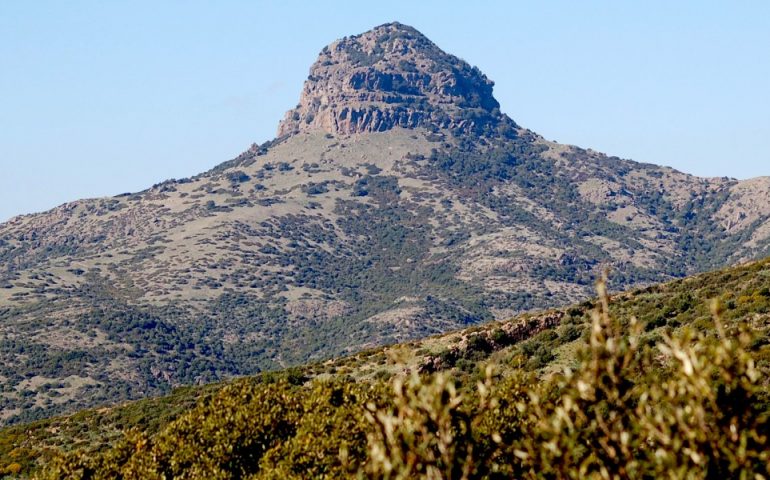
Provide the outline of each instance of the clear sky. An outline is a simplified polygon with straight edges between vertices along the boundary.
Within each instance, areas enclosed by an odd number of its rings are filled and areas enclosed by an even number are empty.
[[[644,162],[664,164],[693,174],[744,178],[770,174],[770,2],[766,1],[472,1],[215,1],[42,1],[7,0],[0,2],[0,221],[13,215],[47,209],[69,200],[141,190],[164,179],[191,176],[237,155],[252,143],[271,139],[284,112],[296,104],[309,67],[323,46],[340,37],[360,33],[374,26],[394,20],[414,26],[447,51],[477,66],[496,82],[495,93],[504,111],[520,124],[549,138]]]

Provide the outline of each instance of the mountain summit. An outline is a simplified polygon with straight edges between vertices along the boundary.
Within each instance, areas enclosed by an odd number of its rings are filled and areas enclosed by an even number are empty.
[[[0,422],[18,422],[80,407],[168,392],[174,386],[205,382],[324,359],[378,345],[423,337],[537,308],[582,301],[592,294],[597,272],[611,266],[613,288],[621,289],[661,281],[770,254],[770,179],[699,178],[665,167],[639,163],[547,140],[501,115],[492,94],[492,82],[476,69],[443,51],[409,26],[389,24],[329,45],[313,66],[298,107],[281,123],[280,136],[192,178],[163,181],[141,192],[70,202],[44,213],[15,217],[0,227]]]
[[[408,128],[421,127],[455,129],[480,133],[486,128],[505,121],[513,123],[499,112],[499,103],[492,96],[493,82],[477,69],[464,61],[443,51],[414,28],[398,23],[389,23],[377,27],[365,33],[339,40],[324,48],[311,68],[297,107],[287,113],[278,130],[278,136],[316,129],[335,134],[346,134],[389,130],[397,126]]]

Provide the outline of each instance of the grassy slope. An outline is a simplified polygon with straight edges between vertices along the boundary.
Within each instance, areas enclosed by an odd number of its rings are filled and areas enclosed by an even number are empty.
[[[452,368],[460,385],[477,373],[479,362],[491,362],[504,372],[506,365],[517,364],[546,376],[574,363],[576,346],[585,341],[588,316],[592,301],[568,308],[519,316],[507,322],[497,322],[416,342],[371,350],[348,357],[254,378],[259,382],[272,382],[278,377],[287,377],[290,383],[298,384],[312,377],[347,376],[360,380],[379,381],[408,369],[431,370]],[[635,316],[646,325],[645,340],[652,343],[667,330],[689,325],[701,331],[713,330],[708,301],[717,297],[726,306],[724,317],[725,322],[748,321],[758,338],[752,346],[760,371],[770,371],[770,351],[768,332],[770,325],[770,259],[615,295],[611,307],[618,314],[626,317]],[[102,449],[122,435],[123,431],[134,427],[152,434],[190,408],[200,399],[218,391],[226,384],[178,389],[170,396],[144,400],[113,407],[89,410],[72,415],[4,429],[0,433],[0,468],[17,462],[26,471],[58,449]]]

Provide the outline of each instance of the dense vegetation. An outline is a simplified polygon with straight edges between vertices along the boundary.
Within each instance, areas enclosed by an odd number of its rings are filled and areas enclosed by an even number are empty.
[[[88,424],[89,414],[5,430],[0,437],[5,471],[28,471],[36,457],[49,462],[41,478],[235,478],[336,478],[361,474],[373,478],[657,478],[670,471],[677,478],[766,478],[769,401],[767,379],[770,372],[770,260],[616,296],[608,306],[606,298],[540,316],[526,316],[510,324],[495,324],[400,347],[370,351],[331,363],[236,381],[222,387],[178,392],[174,398],[159,402],[131,404],[101,415],[95,423]],[[553,328],[531,329],[524,339],[509,325],[530,326],[540,318],[554,319]]]

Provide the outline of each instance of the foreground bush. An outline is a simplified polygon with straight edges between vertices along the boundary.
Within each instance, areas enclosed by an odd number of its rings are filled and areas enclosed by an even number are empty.
[[[495,372],[490,369],[459,387],[447,371],[421,377],[414,372],[395,377],[392,383],[358,383],[342,378],[299,385],[284,381],[269,383],[242,380],[224,389],[151,437],[132,431],[120,443],[101,453],[64,455],[49,465],[39,478],[207,479],[374,478],[382,479],[581,478],[770,479],[769,429],[767,394],[751,352],[752,338],[746,327],[736,324],[722,326],[716,306],[711,335],[686,328],[660,336],[660,341],[651,343],[637,320],[611,318],[603,283],[599,285],[600,300],[591,318],[590,335],[572,369],[543,379],[509,364]]]
[[[514,452],[529,478],[596,478],[611,479],[634,478],[765,478],[768,474],[768,409],[754,361],[747,350],[751,336],[740,326],[726,333],[714,308],[716,340],[685,329],[673,338],[665,336],[663,342],[654,347],[639,344],[642,327],[633,319],[624,325],[608,315],[607,298],[600,283],[601,303],[593,314],[590,344],[583,354],[578,370],[545,389],[544,393],[532,392],[530,401],[520,407],[527,411],[527,419],[522,425],[522,438],[516,443]],[[554,400],[547,397],[549,388],[560,392]]]

